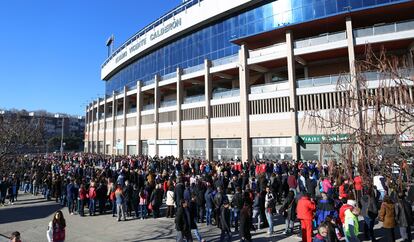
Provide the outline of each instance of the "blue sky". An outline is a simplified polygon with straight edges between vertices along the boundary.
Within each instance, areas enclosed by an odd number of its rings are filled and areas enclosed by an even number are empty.
[[[119,46],[136,32],[165,13],[181,3],[181,0],[66,0],[14,0],[10,1],[0,1],[0,109],[9,109],[13,108],[31,110],[37,110],[42,109],[51,112],[62,112],[77,115],[84,115],[85,105],[93,99],[96,100],[98,96],[102,97],[104,92],[104,82],[100,80],[100,67],[107,55],[105,41],[111,34],[115,34],[115,48]]]

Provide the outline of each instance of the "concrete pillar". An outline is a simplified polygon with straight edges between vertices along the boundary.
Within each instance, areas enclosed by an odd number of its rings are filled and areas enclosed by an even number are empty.
[[[97,135],[96,142],[96,153],[98,153],[98,154],[102,152],[100,149],[99,144],[99,140],[100,124],[100,98],[98,98],[97,101],[97,114],[96,112],[97,118],[97,126],[96,131]]]
[[[105,93],[104,98],[104,116],[103,131],[104,129],[103,136],[103,154],[107,154],[108,151],[106,149],[106,136],[107,128],[106,124],[107,108],[107,98]]]
[[[351,121],[353,123],[352,126],[357,129],[360,130],[361,134],[364,132],[361,99],[359,91],[360,89],[360,85],[356,77],[355,54],[354,48],[355,44],[354,42],[352,22],[351,18],[347,16],[346,21],[347,44],[348,46],[349,68],[350,70],[351,84],[353,91],[351,91],[351,105],[352,109],[357,111],[358,115]],[[359,147],[363,149],[358,151],[364,153],[367,151],[364,147]],[[359,139],[363,137],[359,135]]]
[[[249,92],[249,69],[247,64],[248,54],[248,50],[246,46],[242,45],[239,51],[239,75],[240,97],[240,106],[241,128],[242,128],[241,133],[241,143],[242,155],[241,159],[243,162],[251,160],[251,144],[249,122],[249,102],[248,98]]]
[[[127,107],[127,88],[128,87],[124,86],[123,101],[123,126],[122,124],[123,132],[123,155],[126,155],[127,153],[127,148],[126,129],[127,125],[126,121]]]
[[[154,115],[155,131],[154,135],[155,143],[155,152],[158,156],[159,151],[157,141],[158,141],[159,133],[159,116],[158,111],[160,104],[160,97],[159,86],[160,77],[159,75],[155,75],[154,80],[155,87],[154,88]]]
[[[113,91],[112,96],[113,97],[112,104],[112,133],[111,150],[110,154],[114,154],[114,152],[116,144],[116,140],[115,125],[115,118],[116,102],[116,98],[115,91]],[[117,153],[116,151],[115,154]]]
[[[264,74],[265,84],[267,84],[272,82],[272,73],[266,73]]]
[[[413,42],[409,45],[408,52],[408,66],[411,70],[412,69],[414,68],[414,42]]]
[[[304,66],[304,78],[308,78],[309,77],[308,70],[308,66]]]
[[[94,136],[95,128],[94,121],[95,123],[94,116],[94,109],[95,101],[92,101],[91,119],[92,123],[91,135],[92,147],[91,145],[92,153],[94,153],[97,151],[94,148],[95,137]]]
[[[141,137],[141,107],[142,103],[141,86],[141,82],[139,81],[137,81],[137,86],[136,84],[137,92],[136,106],[137,112],[136,120],[137,132],[137,154],[142,154]]]
[[[211,135],[211,123],[210,125],[211,117],[211,107],[210,102],[212,94],[212,77],[210,73],[211,61],[206,59],[204,62],[204,67],[205,89],[205,103],[206,125],[205,131],[206,147],[206,159],[210,161],[214,160],[213,159],[213,151]]]
[[[182,147],[181,122],[182,118],[181,111],[181,106],[183,98],[183,84],[181,78],[182,72],[180,68],[177,68],[177,75],[176,73],[177,79],[176,88],[177,108],[176,114],[177,132],[177,153],[179,158],[182,158],[182,152],[183,148]]]
[[[289,111],[291,114],[291,122],[293,126],[292,129],[292,155],[295,160],[300,159],[298,129],[297,103],[296,91],[296,87],[295,64],[294,52],[293,41],[293,36],[292,32],[288,30],[286,33],[287,55],[288,78],[289,88]]]

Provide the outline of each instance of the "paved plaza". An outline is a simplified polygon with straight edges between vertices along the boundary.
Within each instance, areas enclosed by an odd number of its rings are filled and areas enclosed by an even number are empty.
[[[154,219],[150,218],[145,220],[131,219],[125,221],[118,222],[110,215],[99,215],[92,217],[87,216],[83,217],[68,214],[67,208],[63,208],[65,218],[67,223],[66,236],[66,241],[86,242],[93,241],[175,241],[175,227],[173,219],[162,218]],[[56,210],[61,209],[61,206],[53,201],[47,201],[41,196],[27,195],[19,195],[19,201],[12,205],[0,207],[0,242],[9,241],[3,236],[9,236],[12,232],[18,230],[21,234],[24,242],[29,241],[39,242],[46,241],[46,232],[48,224]],[[263,242],[274,241],[301,241],[300,238],[294,235],[288,237],[282,234],[284,228],[283,219],[280,215],[275,218],[275,235],[268,237],[265,228],[259,231],[253,232],[253,241]],[[208,241],[219,241],[220,230],[215,227],[203,224],[199,226],[201,235]],[[239,241],[238,233],[233,233],[233,241]],[[381,235],[380,227],[378,223],[376,226],[376,234]]]

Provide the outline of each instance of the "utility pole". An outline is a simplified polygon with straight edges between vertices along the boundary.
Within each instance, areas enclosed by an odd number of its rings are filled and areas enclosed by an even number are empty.
[[[63,161],[63,146],[64,130],[64,117],[62,117],[62,121],[61,134],[61,144],[60,149],[61,157],[61,161]]]

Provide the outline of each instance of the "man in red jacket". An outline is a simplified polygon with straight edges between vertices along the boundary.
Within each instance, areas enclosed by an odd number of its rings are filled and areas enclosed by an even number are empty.
[[[302,237],[302,242],[312,242],[312,234],[313,230],[312,225],[312,220],[313,220],[316,207],[314,201],[310,199],[310,198],[309,194],[304,194],[298,201],[296,210],[297,214],[297,218],[299,219],[301,223]]]

